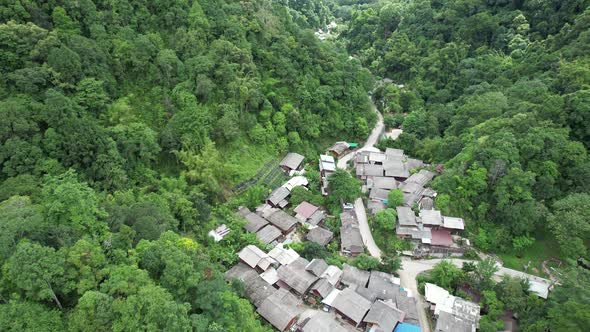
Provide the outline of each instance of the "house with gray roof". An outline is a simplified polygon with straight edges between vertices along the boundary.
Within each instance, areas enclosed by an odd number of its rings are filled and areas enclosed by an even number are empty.
[[[243,227],[249,232],[250,232],[254,233],[258,231],[268,224],[268,221],[257,214],[252,212],[248,212],[243,216],[247,223]]]
[[[285,234],[286,234],[292,231],[298,223],[298,221],[295,217],[291,216],[284,211],[278,210],[272,214],[268,217],[268,221],[272,224],[278,228]]]
[[[443,218],[440,211],[436,210],[420,210],[419,215],[421,220],[424,225],[435,226],[442,226],[443,224]]]
[[[382,189],[378,188],[375,188],[371,189],[369,197],[372,200],[376,200],[384,202],[386,202],[388,201],[388,197],[390,190]]]
[[[278,289],[271,295],[266,298],[257,309],[258,313],[277,329],[280,331],[284,331],[290,328],[295,322],[298,316],[303,310],[302,305],[302,301],[284,289]]]
[[[405,313],[404,322],[415,325],[419,325],[419,316],[417,308],[417,303],[415,298],[409,297],[405,294],[401,294],[396,297],[396,307]]]
[[[398,181],[403,181],[408,178],[410,174],[403,161],[398,159],[388,159],[383,163],[383,167],[385,176],[390,177],[395,177]]]
[[[322,299],[327,297],[331,292],[334,288],[328,281],[327,279],[320,278],[310,289],[310,291],[316,296],[318,296],[322,298]]]
[[[371,306],[371,302],[357,293],[351,288],[346,288],[337,295],[332,304],[332,305],[343,318],[351,322],[354,326],[358,326],[362,321]]]
[[[333,232],[321,227],[315,227],[308,232],[305,238],[309,241],[317,243],[323,246],[327,245],[333,238]]]
[[[424,186],[429,182],[435,177],[435,173],[431,171],[424,169],[423,169],[418,172],[411,175],[405,182],[410,183],[415,183]]]
[[[305,268],[306,270],[310,272],[317,277],[320,277],[325,271],[328,267],[328,264],[322,259],[313,259]]]
[[[374,176],[372,177],[368,177],[367,180],[367,187],[370,188],[376,188],[388,190],[396,189],[398,185],[396,180],[394,179],[396,178],[381,176]]]
[[[367,314],[363,320],[370,329],[371,332],[392,332],[396,326],[398,322],[403,322],[405,313],[396,308],[394,303],[390,300],[388,301],[376,300],[371,306]]]
[[[283,187],[279,187],[273,191],[267,198],[267,202],[270,206],[279,208],[283,208],[288,205],[288,201],[287,199],[290,194],[290,192],[287,188]]]
[[[301,169],[302,164],[304,160],[304,156],[297,153],[291,152],[290,151],[283,159],[280,163],[279,166],[284,169],[287,173],[293,170],[297,170]]]
[[[330,147],[327,151],[332,153],[335,157],[339,157],[345,153],[350,147],[350,146],[347,142],[341,141],[337,141],[339,142],[334,143],[334,145]]]
[[[364,245],[358,224],[352,224],[340,227],[341,247],[341,252],[346,255],[356,256],[364,252]]]
[[[353,266],[344,263],[343,265],[341,282],[346,285],[350,286],[354,285],[360,287],[365,287],[369,280],[370,276],[370,272],[363,270],[361,270]]]
[[[398,206],[396,208],[398,220],[398,224],[402,226],[411,227],[417,227],[418,225],[416,220],[416,216],[414,212],[411,208],[403,206]]]
[[[437,332],[476,332],[477,328],[476,324],[470,322],[446,312],[441,312],[438,317],[434,331]]]
[[[345,211],[340,214],[341,225],[343,226],[354,225],[358,225],[358,221],[355,213],[354,210],[348,210],[350,211]]]
[[[257,271],[252,268],[244,263],[240,262],[235,265],[227,271],[225,272],[224,276],[227,281],[238,280],[245,283],[259,275],[258,274]]]
[[[388,159],[397,159],[401,160],[405,158],[404,151],[400,149],[388,148],[386,148],[385,153]]]
[[[384,272],[378,271],[372,271],[371,270],[367,288],[375,293],[376,298],[384,300],[393,299],[401,293],[400,286],[393,282],[394,277],[390,274]]]
[[[312,284],[316,282],[318,278],[311,273],[306,270],[306,266],[310,263],[305,259],[300,257],[293,262],[287,265],[283,265],[277,269],[280,280],[300,295],[304,295],[312,285]]]
[[[255,233],[257,237],[262,243],[266,244],[270,244],[282,237],[282,232],[276,227],[272,225],[267,225]]]
[[[313,226],[316,226],[322,222],[325,218],[326,217],[323,211],[321,210],[317,210],[316,212],[312,214],[310,218],[306,221],[307,223]]]
[[[354,331],[352,328],[346,327],[337,321],[329,314],[324,312],[318,311],[315,315],[309,318],[303,322],[301,332],[349,332]]]
[[[263,251],[257,247],[253,245],[248,245],[241,250],[238,254],[239,258],[245,263],[249,266],[253,268],[259,268],[264,271],[271,265],[272,261],[270,257]]]
[[[338,267],[334,265],[329,265],[328,267],[321,276],[321,278],[323,278],[327,280],[331,285],[335,287],[339,286],[341,279],[341,278],[343,271]]]
[[[384,168],[382,165],[370,164],[357,164],[356,167],[356,174],[358,178],[365,179],[371,176],[383,176],[384,174]]]

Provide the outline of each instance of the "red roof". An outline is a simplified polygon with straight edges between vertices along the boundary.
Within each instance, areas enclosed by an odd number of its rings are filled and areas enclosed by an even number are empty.
[[[304,201],[298,205],[294,210],[295,213],[300,215],[307,219],[309,219],[318,209],[319,208],[305,201]]]
[[[438,228],[440,229],[432,229],[431,231],[432,237],[431,241],[431,245],[444,246],[451,246],[453,243],[450,231],[448,230],[442,229]]]

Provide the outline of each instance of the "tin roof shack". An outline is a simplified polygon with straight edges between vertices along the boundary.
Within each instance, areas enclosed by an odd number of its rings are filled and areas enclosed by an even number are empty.
[[[383,165],[369,164],[357,164],[356,167],[356,175],[361,179],[367,179],[367,177],[382,176],[384,175],[384,169]]]
[[[328,267],[328,264],[322,259],[313,259],[305,268],[307,271],[311,273],[317,277],[321,277],[321,275],[325,272]]]
[[[297,153],[291,152],[290,151],[283,159],[280,163],[279,166],[285,171],[289,173],[290,172],[294,170],[301,170],[304,159],[304,156],[301,155]]]
[[[309,241],[317,243],[323,246],[327,245],[333,238],[333,232],[321,227],[317,227],[312,229],[307,233],[306,238]]]
[[[396,208],[398,219],[398,223],[400,226],[409,227],[418,227],[418,225],[414,211],[411,208],[403,206],[396,207]]]
[[[368,326],[371,332],[392,332],[398,323],[403,321],[405,313],[396,308],[394,303],[390,300],[388,301],[376,300],[371,306],[369,311],[363,320]]]
[[[275,292],[275,288],[270,285],[253,269],[246,265],[240,262],[225,273],[225,279],[229,281],[236,280],[243,282],[246,295],[256,307],[260,306],[263,301],[269,296]]]
[[[341,247],[341,252],[346,255],[356,256],[364,252],[364,245],[358,224],[353,224],[349,225],[340,227]]]
[[[447,332],[456,331],[475,332],[480,318],[480,306],[477,304],[452,295],[446,290],[434,284],[425,283],[425,297],[428,302],[434,305],[434,314],[438,317],[437,326],[435,331]]]
[[[417,303],[415,298],[404,295],[397,295],[395,301],[396,299],[396,304],[397,308],[405,313],[403,321],[407,323],[415,325],[419,325],[419,316],[417,308]]]
[[[279,187],[273,191],[268,197],[267,199],[267,203],[271,206],[277,208],[283,208],[288,205],[288,200],[286,199],[290,196],[290,192],[287,188],[283,187]]]
[[[330,314],[323,312],[318,311],[316,314],[302,323],[303,327],[301,329],[302,332],[348,332],[353,331],[349,328],[346,328],[334,319]]]
[[[258,231],[268,224],[268,221],[257,214],[253,212],[252,212],[247,208],[241,208],[240,213],[246,221],[246,223],[243,227],[249,232],[256,232]]]
[[[370,189],[376,188],[379,189],[389,190],[396,189],[398,185],[396,180],[394,178],[382,176],[374,176],[372,177],[368,177],[367,180],[367,187]]]
[[[403,181],[407,179],[410,175],[409,171],[406,167],[403,161],[399,159],[388,159],[382,164],[385,172],[385,176],[390,177],[395,177],[395,179],[399,181]]]
[[[336,170],[336,164],[334,159],[332,156],[324,155],[320,155],[319,162],[320,177],[325,177],[335,172]]]
[[[293,211],[296,215],[295,216],[299,221],[304,222],[308,221],[315,213],[319,211],[318,207],[306,201],[302,201]]]
[[[394,283],[394,277],[390,274],[384,272],[376,271],[371,271],[369,280],[367,288],[375,293],[375,298],[384,300],[393,299],[397,296],[401,294],[400,286]]]
[[[272,214],[268,217],[268,221],[275,226],[281,230],[283,234],[287,234],[293,231],[298,222],[298,220],[280,209]]]
[[[369,280],[370,276],[370,272],[363,270],[361,270],[353,266],[343,263],[342,277],[341,282],[346,285],[349,286],[365,287]]]
[[[341,269],[336,266],[332,265],[330,265],[324,272],[321,276],[321,278],[323,278],[327,280],[332,286],[337,287],[340,285],[340,282],[343,272]]]
[[[327,279],[320,279],[311,287],[310,292],[315,296],[317,296],[323,299],[327,297],[331,292],[334,288],[328,281]]]
[[[419,213],[420,218],[423,224],[423,225],[430,226],[438,227],[443,225],[443,219],[440,211],[436,210],[421,210]]]
[[[360,295],[350,288],[346,288],[337,295],[332,304],[332,305],[343,318],[351,322],[354,326],[358,326],[362,321],[371,306],[371,302]]]
[[[350,147],[348,143],[343,141],[339,141],[339,142],[334,143],[334,145],[329,148],[328,152],[332,153],[337,158],[343,155]]]
[[[268,253],[269,257],[270,257],[276,261],[281,265],[286,265],[290,264],[296,260],[300,257],[298,253],[294,250],[290,248],[285,250],[282,245],[282,244],[275,247]]]
[[[310,263],[305,259],[300,257],[293,262],[287,265],[283,265],[279,267],[277,271],[280,279],[282,281],[292,289],[300,295],[304,295],[308,290],[311,286],[314,283],[319,279],[311,273],[306,270],[306,266]]]
[[[455,231],[462,231],[464,228],[464,221],[462,218],[452,217],[443,216],[443,227],[450,230]]]
[[[266,244],[270,244],[281,239],[282,235],[282,232],[276,227],[272,225],[267,225],[255,233],[257,237],[262,243]]]
[[[284,331],[290,328],[295,322],[298,315],[303,311],[302,306],[302,301],[284,289],[278,289],[273,294],[266,298],[258,308],[257,312],[271,324],[280,331]]]
[[[424,186],[429,182],[435,177],[435,173],[434,172],[423,169],[418,172],[411,175],[405,182],[408,183],[415,183],[421,186]]]
[[[272,263],[272,259],[263,251],[257,247],[253,245],[248,245],[241,250],[238,254],[239,258],[245,263],[252,268],[256,269],[257,268],[261,270],[261,271],[265,271]]]

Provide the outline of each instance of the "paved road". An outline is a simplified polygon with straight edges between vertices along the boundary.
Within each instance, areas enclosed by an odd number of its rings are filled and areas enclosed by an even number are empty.
[[[359,227],[362,238],[364,244],[367,248],[371,256],[381,259],[381,252],[374,240],[369,226],[365,209],[364,204],[361,198],[357,198],[354,204],[355,210],[359,223]]]
[[[379,138],[382,133],[384,128],[383,117],[369,97],[370,101],[372,110],[377,114],[378,119],[376,124],[366,141],[364,145],[356,151],[379,151],[373,146],[378,143]],[[349,153],[339,158],[337,163],[337,167],[341,169],[346,169],[348,161],[353,157],[354,153]]]

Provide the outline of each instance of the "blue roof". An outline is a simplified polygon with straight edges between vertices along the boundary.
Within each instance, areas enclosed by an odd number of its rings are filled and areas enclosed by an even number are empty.
[[[400,323],[399,322],[394,330],[394,332],[419,332],[421,331],[420,327],[415,325],[401,322]]]

